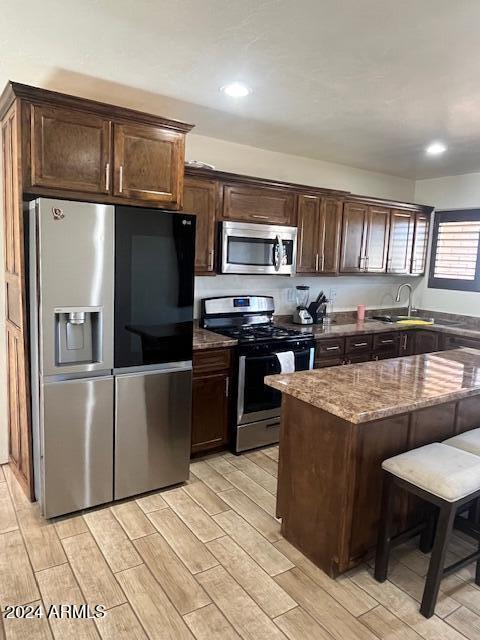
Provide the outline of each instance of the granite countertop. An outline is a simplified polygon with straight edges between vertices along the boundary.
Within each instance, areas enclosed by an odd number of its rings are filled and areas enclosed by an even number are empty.
[[[237,340],[225,336],[208,330],[196,327],[193,334],[193,351],[214,348],[226,348],[234,346],[237,344]]]
[[[480,350],[462,348],[448,351],[369,362],[266,377],[266,384],[284,393],[355,424],[367,422],[480,394]]]

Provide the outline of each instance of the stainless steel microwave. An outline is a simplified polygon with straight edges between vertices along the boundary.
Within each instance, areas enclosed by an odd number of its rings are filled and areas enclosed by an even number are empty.
[[[228,274],[251,274],[294,275],[295,271],[297,242],[297,227],[236,222],[221,222],[221,272]]]

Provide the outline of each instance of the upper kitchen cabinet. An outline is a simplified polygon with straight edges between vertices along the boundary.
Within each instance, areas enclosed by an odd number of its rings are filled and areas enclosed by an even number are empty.
[[[192,177],[187,175],[184,182],[183,211],[196,215],[196,248],[195,269],[196,275],[208,275],[214,273],[215,228],[219,186],[217,181],[213,180]]]
[[[176,209],[182,208],[185,135],[193,126],[146,113],[14,83],[9,83],[0,99],[0,109],[15,101],[21,114],[22,174],[23,191],[31,196],[45,196]]]
[[[368,206],[361,203],[347,202],[344,206],[343,214],[342,235],[342,245],[340,261],[340,272],[345,273],[357,273],[365,270],[365,254],[368,220]]]
[[[114,134],[113,195],[123,197],[136,201],[141,200],[150,202],[162,203],[181,206],[183,191],[184,151],[184,135],[179,132],[149,125],[133,124],[118,124],[114,123]]]
[[[406,274],[410,273],[412,256],[412,246],[414,234],[415,212],[393,209],[391,212],[391,219],[390,223],[391,227],[388,251],[387,272],[397,274]]]
[[[338,269],[342,201],[335,198],[302,194],[298,196],[297,219],[298,232],[297,261],[297,273],[336,273]]]
[[[387,264],[387,254],[390,225],[390,209],[378,206],[372,206],[368,208],[367,223],[366,244],[364,266],[364,270],[370,273],[380,273],[385,272]]]
[[[411,265],[411,274],[418,275],[425,273],[426,259],[426,254],[428,242],[430,222],[430,219],[428,215],[423,213],[415,213],[415,221],[413,245]]]
[[[111,126],[109,119],[91,113],[51,106],[31,105],[31,186],[105,194],[109,193],[110,172]]]
[[[295,225],[294,215],[295,211],[295,194],[288,189],[253,186],[249,184],[235,184],[223,184],[223,193],[221,215],[221,219],[258,223],[282,225]]]

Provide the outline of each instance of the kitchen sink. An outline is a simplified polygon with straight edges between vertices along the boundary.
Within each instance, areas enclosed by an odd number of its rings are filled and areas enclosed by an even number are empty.
[[[395,323],[403,321],[413,321],[433,323],[435,322],[434,318],[428,317],[419,316],[397,315],[386,315],[382,316],[374,316],[373,319],[381,321],[387,323]]]

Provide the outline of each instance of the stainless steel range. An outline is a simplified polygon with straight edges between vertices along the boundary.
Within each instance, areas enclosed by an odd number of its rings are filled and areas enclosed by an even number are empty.
[[[263,382],[265,376],[285,372],[313,369],[314,353],[314,341],[311,335],[273,323],[274,301],[270,296],[247,296],[211,298],[202,300],[202,312],[201,325],[206,328],[238,340],[235,394],[235,414],[232,418],[232,433],[231,444],[234,451],[239,452],[279,441],[279,435],[281,400],[281,393],[267,386]]]

